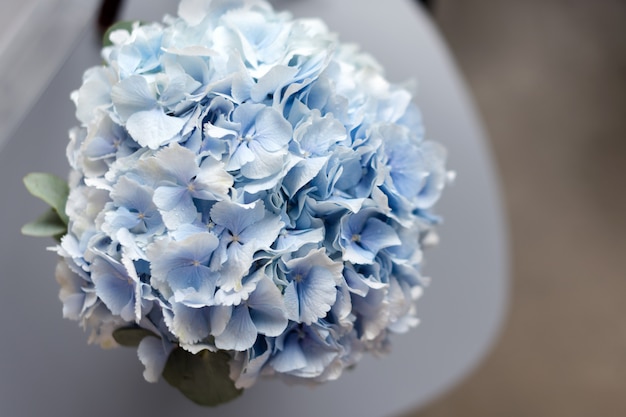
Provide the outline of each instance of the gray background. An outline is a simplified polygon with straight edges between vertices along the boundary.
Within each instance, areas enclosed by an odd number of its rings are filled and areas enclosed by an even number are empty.
[[[352,372],[348,372],[337,382],[315,388],[291,387],[276,381],[262,381],[237,401],[213,411],[196,407],[164,383],[153,385],[144,382],[136,355],[131,349],[102,350],[96,346],[86,346],[86,336],[74,322],[62,320],[57,285],[53,278],[55,256],[44,249],[51,242],[19,236],[19,227],[45,208],[24,191],[19,180],[30,170],[49,171],[64,176],[67,170],[64,154],[68,128],[75,123],[68,92],[78,87],[83,69],[99,62],[91,30],[83,33],[77,48],[0,154],[0,188],[5,194],[0,206],[3,234],[0,256],[0,325],[4,335],[0,342],[0,415],[29,416],[44,413],[71,416],[129,415],[133,410],[160,416],[168,414],[237,416],[254,411],[263,415],[340,415],[383,416],[406,411],[443,392],[475,366],[491,344],[503,315],[507,288],[507,238],[498,198],[497,183],[486,142],[470,101],[443,44],[431,24],[410,1],[352,1],[310,0],[284,2],[297,15],[322,16],[331,28],[340,32],[344,41],[358,41],[388,69],[388,77],[396,82],[415,77],[420,83],[416,100],[423,110],[428,137],[444,142],[450,149],[449,166],[459,172],[458,182],[447,190],[439,209],[447,220],[441,228],[441,246],[427,253],[427,273],[433,277],[433,283],[417,306],[423,323],[411,333],[394,338],[393,354],[382,358],[367,358]],[[150,2],[149,13],[139,12],[145,2],[132,1],[125,15],[146,20],[157,19],[173,2]]]
[[[436,0],[435,17],[469,83],[486,123],[500,172],[511,229],[513,261],[512,295],[508,319],[498,343],[480,369],[458,387],[421,412],[408,415],[424,417],[466,416],[549,417],[626,416],[626,184],[626,2],[622,0]]]

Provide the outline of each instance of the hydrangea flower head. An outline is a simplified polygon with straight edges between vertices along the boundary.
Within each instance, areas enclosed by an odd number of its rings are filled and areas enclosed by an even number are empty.
[[[386,81],[374,59],[352,46],[341,44],[322,22],[275,12],[267,3],[229,0],[182,0],[177,17],[167,16],[161,24],[134,25],[132,29],[112,32],[112,45],[103,49],[104,65],[86,71],[82,86],[72,95],[80,125],[72,130],[67,155],[72,168],[67,209],[69,228],[56,250],[62,256],[57,272],[65,314],[92,330],[91,341],[115,346],[116,331],[127,329],[145,332],[137,350],[148,381],[157,380],[173,352],[181,349],[192,354],[218,353],[228,360],[228,376],[236,388],[248,388],[263,374],[306,382],[334,380],[366,352],[378,352],[386,346],[390,333],[405,331],[417,323],[414,303],[426,281],[421,277],[422,243],[437,221],[431,210],[446,183],[445,151],[439,144],[425,139],[418,110],[405,89]]]

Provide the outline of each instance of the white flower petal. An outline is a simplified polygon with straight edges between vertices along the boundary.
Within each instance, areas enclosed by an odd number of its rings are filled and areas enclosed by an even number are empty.
[[[154,109],[146,111],[134,112],[127,120],[126,126],[132,138],[142,146],[155,150],[173,141],[175,137],[182,129],[185,124],[185,120],[181,118],[166,115],[161,109]]]

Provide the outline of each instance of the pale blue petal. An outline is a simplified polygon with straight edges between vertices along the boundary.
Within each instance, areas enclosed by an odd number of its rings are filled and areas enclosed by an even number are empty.
[[[276,242],[276,250],[280,252],[295,252],[303,246],[307,244],[321,242],[324,238],[324,228],[316,228],[318,229],[288,230],[284,233],[280,234]]]
[[[326,115],[325,117],[314,120],[311,125],[304,125],[295,131],[294,136],[298,142],[301,150],[311,155],[320,156],[326,155],[332,145],[343,141],[347,139],[346,128],[337,120],[330,115]]]
[[[300,313],[300,303],[299,296],[296,285],[292,282],[285,288],[283,296],[284,298],[285,309],[289,319],[293,321],[299,321]]]
[[[217,292],[215,298],[216,304],[225,306],[238,305],[248,299],[250,295],[255,289],[259,280],[265,276],[264,269],[260,269],[243,278],[240,289],[225,290],[224,288],[220,288]]]
[[[215,336],[223,333],[231,318],[233,311],[232,307],[228,306],[217,305],[210,308],[210,316],[211,334]]]
[[[86,71],[83,77],[83,84],[80,88],[72,97],[76,104],[76,116],[82,123],[87,124],[98,114],[96,110],[106,108],[111,106],[111,85],[117,77],[115,73],[111,68],[95,67]]]
[[[135,286],[122,264],[114,264],[98,256],[91,265],[91,277],[94,282],[96,294],[105,304],[113,314],[121,316],[126,321],[134,321],[134,298]]]
[[[156,106],[156,98],[154,93],[150,88],[145,78],[139,75],[134,75],[123,80],[112,87],[111,98],[117,112],[124,122],[136,113],[152,109]]]
[[[304,281],[299,284],[295,284],[298,292],[300,313],[298,321],[306,324],[310,324],[325,316],[335,301],[337,292],[334,278],[331,272],[324,268],[315,266],[311,270]]]
[[[282,181],[282,186],[289,197],[293,197],[297,192],[317,175],[326,163],[328,159],[327,157],[319,157],[317,158],[308,158],[297,163],[288,173]]]
[[[123,228],[119,228],[115,233],[115,238],[123,248],[123,254],[130,259],[135,260],[146,259],[145,250],[144,252],[145,247],[140,248],[138,243],[142,242],[132,233],[127,229]]]
[[[191,26],[195,26],[201,23],[208,13],[210,9],[207,7],[211,4],[211,0],[181,0],[178,6],[177,12],[180,17],[187,23]]]
[[[191,286],[186,288],[175,289],[174,295],[169,301],[173,303],[178,303],[193,308],[201,308],[213,305],[215,304],[214,298],[214,294],[216,290],[216,284],[217,278],[213,275],[205,272],[203,277],[201,279],[201,287],[197,289]]]
[[[117,150],[117,148],[112,141],[108,138],[100,136],[94,136],[96,137],[88,138],[85,142],[83,151],[85,156],[93,160],[97,160],[105,158],[114,157]]]
[[[254,160],[256,156],[253,152],[249,149],[247,144],[242,143],[237,147],[235,151],[231,156],[227,164],[226,169],[229,171],[234,171],[239,169],[246,164]]]
[[[240,373],[233,375],[233,366],[231,366],[231,377],[234,381],[237,388],[250,388],[256,381],[261,372],[264,368],[270,357],[272,352],[271,348],[267,339],[263,338],[259,342],[255,343],[254,349],[249,350],[250,359],[245,363],[244,363]],[[261,354],[258,355],[256,346],[260,344],[264,346]],[[257,354],[257,356],[252,356],[253,354]]]
[[[429,141],[423,143],[422,150],[425,158],[428,162],[429,173],[424,187],[420,192],[418,196],[417,206],[422,209],[430,208],[439,198],[448,179],[448,173],[445,168],[446,150],[440,144]]]
[[[166,278],[168,284],[174,292],[174,300],[178,302],[187,302],[187,304],[202,304],[206,305],[212,302],[216,286],[216,276],[209,268],[203,265],[192,265],[171,269]]]
[[[265,218],[255,223],[251,226],[245,228],[240,234],[240,241],[246,243],[254,241],[254,246],[258,249],[269,249],[278,236],[284,225],[284,224],[279,217],[268,213]]]
[[[124,77],[129,75],[134,74],[140,65],[142,60],[142,55],[140,50],[132,45],[124,45],[120,50],[117,56],[117,61],[119,68],[120,75]]]
[[[402,243],[394,229],[391,226],[376,218],[369,218],[366,223],[360,235],[361,237],[361,245],[374,254],[376,254],[383,248],[399,245]]]
[[[79,320],[82,312],[85,306],[85,294],[73,294],[65,297],[63,301],[63,307],[62,312],[63,318],[67,318],[73,320]]]
[[[162,186],[155,190],[153,199],[156,206],[160,209],[165,225],[169,228],[174,229],[184,224],[193,222],[196,218],[198,214],[188,189],[181,187]]]
[[[241,124],[241,132],[245,134],[253,128],[259,112],[265,109],[265,105],[261,104],[245,103],[236,108],[232,114],[232,118],[233,122]]]
[[[344,250],[343,259],[349,262],[356,264],[372,264],[375,257],[375,254],[356,243],[350,243]]]
[[[207,157],[202,163],[198,173],[194,182],[195,194],[199,196],[205,195],[204,199],[209,199],[213,196],[226,196],[229,190],[233,185],[234,181],[233,177],[226,171],[223,163],[218,161],[211,157]]]
[[[395,152],[393,160],[390,160],[391,170],[390,174],[393,180],[393,183],[400,193],[408,198],[415,196],[420,190],[422,186],[424,174],[423,169],[423,156],[417,152],[414,146],[410,147],[405,146]]]
[[[247,228],[263,219],[265,215],[264,205],[262,201],[252,204],[238,204],[225,201],[220,201],[213,206],[210,212],[211,219],[217,224],[223,226],[234,234],[238,235]]]
[[[367,200],[363,198],[355,198],[331,197],[324,201],[317,201],[313,204],[315,213],[319,215],[324,216],[329,213],[335,213],[339,209],[343,208],[348,210],[353,213],[358,213],[361,209],[363,205]]]
[[[234,100],[240,103],[244,102],[250,98],[250,94],[251,90],[254,85],[254,80],[248,75],[246,70],[246,74],[237,73],[233,75],[232,82],[231,94]]]
[[[283,170],[273,175],[261,179],[253,180],[249,180],[243,183],[242,190],[248,193],[253,195],[263,191],[269,190],[275,187],[279,184],[281,180],[283,175]],[[288,170],[288,165],[284,167]]]
[[[179,113],[181,107],[185,108],[193,104],[187,100],[187,97],[199,88],[201,84],[188,75],[183,72],[176,74],[171,74],[169,82],[164,91],[160,94],[159,101],[160,104],[171,111],[177,109],[176,113]]]
[[[145,368],[143,375],[146,381],[153,383],[157,383],[162,373],[170,353],[174,349],[173,345],[155,337],[148,336],[142,339],[137,349],[137,354],[139,359]]]
[[[249,245],[243,245],[237,242],[233,242],[227,249],[227,258],[220,270],[220,279],[218,283],[225,291],[240,291],[242,288],[242,279],[248,272],[253,262],[253,256],[256,251],[256,247]]]
[[[139,212],[145,212],[153,206],[152,201],[152,190],[148,187],[144,186],[133,180],[126,177],[121,177],[110,194],[114,202],[119,206],[123,206],[129,209],[133,209]]]
[[[210,311],[208,307],[198,308],[191,308],[175,302],[172,306],[173,316],[172,320],[170,324],[172,332],[177,335],[178,339],[184,343],[191,344],[199,342],[210,335],[210,320],[209,322]]]
[[[282,350],[276,353],[270,361],[270,365],[278,372],[283,373],[287,373],[297,369],[303,369],[307,364],[307,356],[300,345],[298,334],[294,331],[287,336]]]
[[[282,117],[282,115],[272,108],[265,108],[259,112],[256,124],[256,132],[254,136],[254,141],[261,145],[263,149],[269,152],[277,152],[285,148],[292,135],[292,129],[290,123]]]
[[[257,330],[251,318],[248,308],[244,305],[235,307],[231,317],[224,331],[215,337],[215,344],[219,349],[230,350],[243,351],[253,346],[257,337]]]
[[[111,226],[116,230],[120,228],[131,229],[139,224],[140,220],[137,215],[137,213],[130,212],[126,207],[121,207],[114,211],[107,212],[105,216],[105,222]],[[105,229],[106,232],[109,233],[109,231]]]
[[[250,296],[248,302],[251,317],[259,333],[268,336],[279,336],[285,329],[288,323],[281,292],[269,278],[265,277],[258,282],[256,290]]]
[[[241,167],[241,172],[247,179],[262,179],[280,173],[287,164],[288,162],[288,153],[286,150],[280,151],[268,151],[255,141],[249,143],[249,147],[255,156],[253,160],[247,163]]]
[[[363,298],[358,296],[352,297],[353,310],[357,317],[356,327],[360,337],[366,340],[373,340],[386,328],[389,323],[389,308],[385,306],[384,302],[387,292],[387,288],[378,290],[372,289],[368,292],[367,296]]]
[[[167,115],[160,109],[153,109],[146,111],[140,111],[132,114],[128,119],[126,126],[131,137],[142,146],[155,150],[173,141],[176,135],[180,133],[186,121],[184,119]]]
[[[191,287],[197,291],[203,289],[209,290],[214,287],[216,278],[207,266],[213,252],[217,248],[219,241],[215,236],[207,232],[191,236],[182,241],[157,242],[148,247],[147,253],[150,263],[153,285],[161,283],[168,285],[174,290],[183,290]]]
[[[173,178],[164,178],[187,188],[192,178],[199,174],[199,168],[196,161],[197,155],[190,150],[176,143],[174,143],[156,153],[156,161],[159,167]]]
[[[286,307],[291,320],[310,324],[325,316],[335,301],[337,292],[336,286],[343,280],[342,276],[343,264],[332,260],[325,254],[325,249],[311,250],[305,257],[291,260],[285,263],[289,271],[288,275],[290,282],[284,293]]]
[[[297,73],[299,69],[283,65],[276,65],[270,69],[267,74],[260,78],[258,82],[251,89],[250,93],[252,100],[259,102],[263,101],[268,95],[272,95],[280,88],[290,82]]]
[[[317,334],[315,326],[311,328],[307,329],[306,336],[300,342],[301,347],[306,356],[307,362],[306,366],[292,373],[294,375],[304,378],[313,378],[322,374],[326,368],[338,355],[337,349],[330,345]]]
[[[344,276],[347,285],[351,293],[355,294],[362,297],[366,296],[370,288],[380,288],[386,284],[379,283],[375,283],[364,277],[355,271],[351,268],[346,267],[344,270]]]

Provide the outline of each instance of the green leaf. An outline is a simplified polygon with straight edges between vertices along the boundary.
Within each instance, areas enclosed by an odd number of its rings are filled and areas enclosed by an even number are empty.
[[[116,342],[122,346],[131,347],[137,347],[141,341],[145,337],[150,336],[159,337],[149,330],[134,326],[130,327],[119,328],[113,331],[112,335]]]
[[[133,26],[136,21],[119,21],[109,27],[106,31],[103,36],[102,43],[103,47],[112,46],[113,44],[110,38],[110,36],[114,31],[119,30],[127,30],[129,33],[132,32]]]
[[[67,231],[67,226],[59,216],[57,212],[53,209],[50,209],[36,220],[25,225],[21,229],[22,234],[30,236],[41,237],[54,237],[60,240],[60,236],[64,235]]]
[[[214,406],[228,402],[242,394],[243,390],[237,389],[229,376],[229,355],[220,351],[214,353],[207,350],[202,351],[195,355],[181,348],[177,348],[170,354],[162,375],[168,383],[177,388],[187,397],[199,405],[208,406]]]
[[[23,181],[28,191],[34,196],[44,201],[54,209],[64,224],[68,225],[68,218],[64,211],[69,193],[69,188],[66,181],[52,174],[44,173],[30,173],[24,177]]]

